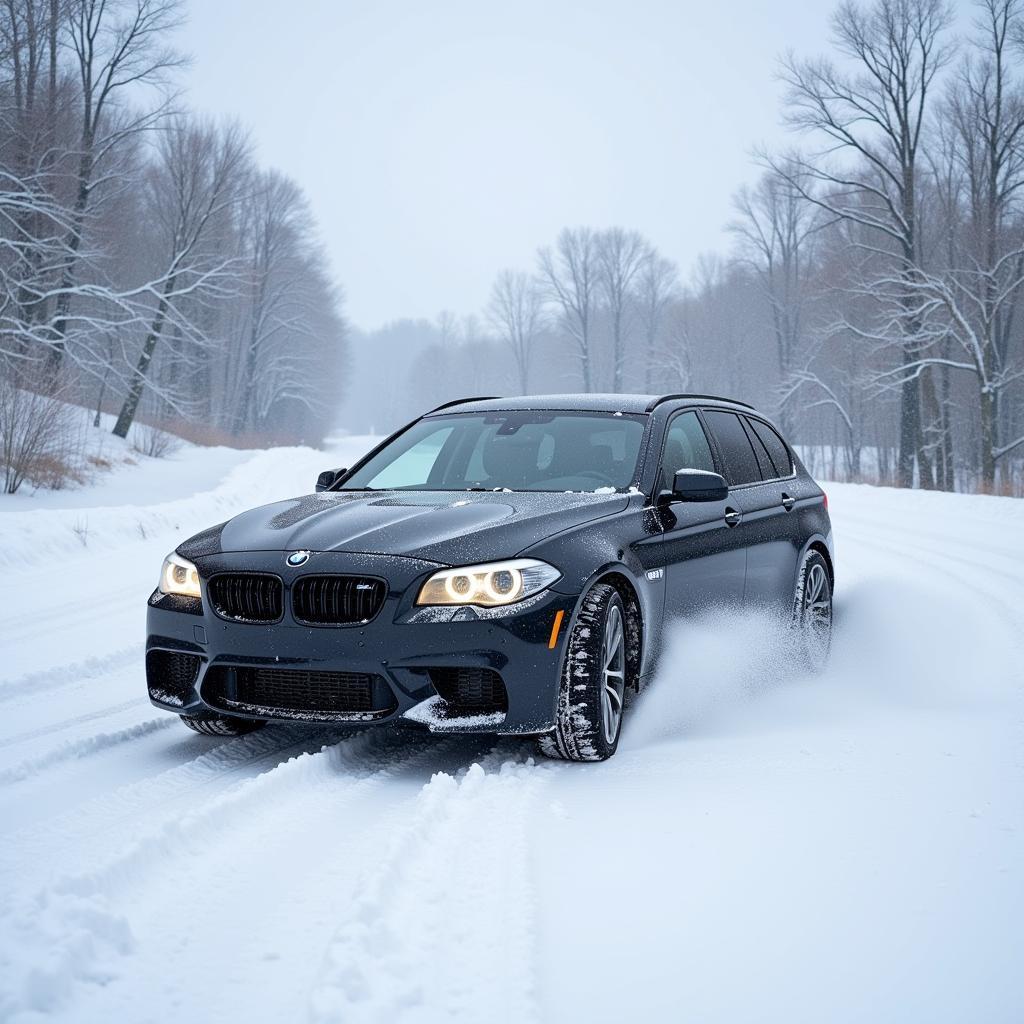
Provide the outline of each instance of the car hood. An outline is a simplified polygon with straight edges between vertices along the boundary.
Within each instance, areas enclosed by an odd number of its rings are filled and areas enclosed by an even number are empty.
[[[311,550],[399,555],[450,565],[468,564],[489,559],[511,557],[551,535],[627,508],[629,495],[531,492],[405,492],[320,492],[255,508],[188,540],[177,549],[188,559],[222,552]]]

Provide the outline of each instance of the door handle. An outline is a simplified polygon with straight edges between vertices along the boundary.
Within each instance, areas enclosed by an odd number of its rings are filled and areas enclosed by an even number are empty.
[[[741,521],[742,517],[742,513],[732,508],[727,508],[724,515],[725,522],[730,527],[736,527]]]
[[[796,502],[795,498],[783,492],[781,502],[786,512],[791,511]]]

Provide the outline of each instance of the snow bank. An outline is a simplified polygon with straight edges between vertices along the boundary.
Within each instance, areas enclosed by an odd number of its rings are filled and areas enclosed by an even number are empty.
[[[279,448],[255,452],[185,447],[172,459],[154,460],[136,475],[121,471],[114,479],[80,491],[37,496],[32,505],[0,499],[0,567],[30,567],[54,558],[97,554],[160,535],[171,545],[248,508],[313,490],[317,474],[340,457],[354,460],[375,439],[354,437],[338,442],[338,450],[328,454],[311,448]],[[99,504],[108,498],[115,503],[108,505]],[[148,489],[149,479],[159,480]]]

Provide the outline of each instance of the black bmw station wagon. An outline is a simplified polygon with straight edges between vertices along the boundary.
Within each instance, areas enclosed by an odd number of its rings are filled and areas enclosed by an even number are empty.
[[[574,760],[604,760],[616,751],[628,695],[641,689],[654,673],[667,622],[719,605],[772,607],[792,625],[793,654],[815,669],[827,658],[832,623],[833,547],[826,497],[771,421],[739,402],[702,395],[584,395],[465,399],[437,408],[392,435],[353,467],[323,472],[314,493],[250,510],[187,540],[165,559],[158,587],[149,599],[146,668],[150,699],[200,733],[240,735],[276,719],[377,724],[410,719],[432,731],[535,734],[545,755]]]

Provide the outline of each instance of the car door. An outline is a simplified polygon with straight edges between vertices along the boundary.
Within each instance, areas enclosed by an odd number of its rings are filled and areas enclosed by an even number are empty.
[[[702,414],[715,444],[722,467],[722,472],[731,487],[724,514],[730,531],[730,542],[744,552],[745,582],[742,600],[746,604],[750,591],[749,579],[753,551],[756,571],[758,567],[756,548],[766,539],[764,520],[767,514],[765,497],[762,492],[763,483],[761,466],[746,427],[737,413],[721,409],[703,409]]]
[[[768,607],[788,611],[793,598],[793,588],[803,536],[799,513],[794,513],[798,497],[792,459],[788,448],[774,428],[756,417],[745,415],[741,417],[762,470],[763,483],[750,487],[746,499],[746,515],[750,524],[756,524],[753,541],[748,547],[745,601],[748,605]]]
[[[696,614],[712,606],[742,603],[745,575],[745,554],[726,518],[727,502],[673,502],[655,505],[650,511],[654,526],[649,535],[634,547],[648,572],[662,570],[665,575],[666,618]],[[668,423],[662,448],[659,477],[655,485],[655,494],[670,488],[675,472],[686,468],[721,472],[697,410],[680,411]]]

